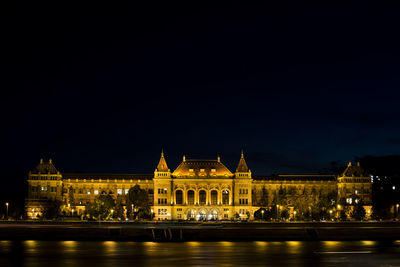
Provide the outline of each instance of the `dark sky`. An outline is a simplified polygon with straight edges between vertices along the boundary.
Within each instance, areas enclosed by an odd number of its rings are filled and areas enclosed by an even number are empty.
[[[43,158],[51,157],[59,171],[152,173],[156,167],[162,147],[171,170],[177,167],[184,153],[188,158],[216,158],[219,153],[223,162],[234,171],[243,148],[249,166],[255,174],[318,172],[332,161],[347,162],[357,156],[398,154],[400,147],[400,112],[399,107],[400,63],[399,10],[389,6],[383,7],[369,1],[345,6],[302,6],[242,5],[231,3],[224,6],[177,5],[121,6],[76,6],[35,4],[10,8],[1,16],[2,34],[1,73],[2,93],[0,109],[2,118],[1,179],[11,179],[9,190],[16,190],[24,183],[27,173]]]

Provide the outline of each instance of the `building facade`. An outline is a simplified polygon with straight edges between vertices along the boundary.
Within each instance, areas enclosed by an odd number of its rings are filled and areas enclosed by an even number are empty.
[[[57,203],[73,213],[79,215],[84,213],[86,206],[101,195],[108,194],[115,198],[120,197],[124,200],[130,188],[138,185],[148,193],[151,209],[156,220],[211,220],[254,219],[255,212],[261,209],[276,209],[276,212],[284,212],[291,218],[301,217],[307,212],[311,213],[324,203],[330,213],[338,214],[342,206],[351,206],[362,200],[369,215],[371,206],[371,178],[358,164],[354,165],[350,163],[341,175],[282,175],[254,176],[247,165],[242,152],[235,172],[231,172],[221,161],[219,156],[216,160],[200,160],[188,159],[184,156],[182,161],[173,172],[169,169],[163,152],[153,174],[105,174],[61,173],[56,169],[51,160],[47,162],[41,160],[38,166],[28,174],[28,196],[26,200],[26,216],[33,219],[42,217],[48,208]],[[72,192],[74,196],[74,203],[72,208],[68,198]]]

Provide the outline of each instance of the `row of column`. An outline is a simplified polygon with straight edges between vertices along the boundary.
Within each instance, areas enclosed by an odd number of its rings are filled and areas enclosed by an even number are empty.
[[[194,204],[200,204],[200,200],[199,195],[200,197],[200,191],[205,191],[206,193],[206,203],[204,204],[208,205],[211,204],[211,194],[212,190],[217,192],[217,205],[222,204],[223,204],[222,192],[226,190],[228,192],[229,198],[229,205],[233,204],[232,203],[232,195],[230,191],[225,189],[224,190],[214,190],[216,189],[208,190],[203,190],[205,189],[198,190],[194,190],[192,189],[186,190],[179,189],[174,191],[174,204],[178,203],[177,202],[176,195],[177,190],[182,192],[183,204],[188,205],[189,203],[188,194],[189,190],[194,192]]]

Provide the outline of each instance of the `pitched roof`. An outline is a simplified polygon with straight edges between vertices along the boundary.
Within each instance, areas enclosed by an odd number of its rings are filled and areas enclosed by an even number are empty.
[[[162,150],[161,155],[161,157],[156,169],[158,171],[165,172],[169,171],[166,161],[164,157],[164,154]]]
[[[30,172],[33,174],[39,174],[37,173],[46,174],[58,174],[58,171],[53,164],[51,159],[50,158],[49,162],[44,162],[43,159],[41,159],[39,164]]]
[[[231,171],[224,165],[218,160],[187,160],[185,157],[184,159],[172,174],[173,176],[178,177],[202,176],[207,176],[211,177],[215,176],[220,177],[232,177],[233,175]]]
[[[350,161],[347,167],[344,172],[343,172],[341,176],[344,177],[366,177],[370,175],[361,167],[359,163],[356,164],[358,165],[352,165],[352,164]]]
[[[131,180],[149,180],[153,179],[154,175],[152,174],[132,174],[116,173],[112,174],[106,173],[66,173],[64,174],[63,175],[63,179],[85,179],[89,180],[91,179],[98,180],[100,179],[105,180],[110,179]]]
[[[238,164],[236,171],[237,172],[248,172],[249,170],[249,169],[244,158],[243,151],[241,153],[241,157]]]
[[[258,180],[282,181],[336,181],[336,176],[334,175],[326,175],[312,174],[292,175],[279,174],[277,175],[264,175],[266,176],[259,175],[253,176],[253,179],[257,181]]]

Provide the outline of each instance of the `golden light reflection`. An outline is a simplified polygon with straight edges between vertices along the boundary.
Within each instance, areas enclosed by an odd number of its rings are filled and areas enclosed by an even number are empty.
[[[155,247],[159,245],[159,243],[155,242],[143,242],[143,244],[147,247]]]
[[[36,247],[37,245],[37,241],[33,240],[27,240],[23,242],[25,243],[27,247],[32,248]]]
[[[77,242],[75,241],[62,241],[62,245],[63,245],[68,248],[75,248],[77,244]]]
[[[186,243],[187,245],[192,247],[196,247],[200,246],[200,242],[191,241],[193,242],[188,242]]]
[[[286,242],[289,246],[293,247],[297,247],[300,246],[301,243],[298,241],[288,241]]]
[[[111,253],[115,252],[116,251],[117,243],[114,241],[104,241],[103,243],[106,248],[106,252]]]
[[[340,242],[338,241],[323,241],[324,246],[325,246],[330,249],[338,247],[340,244]]]
[[[254,241],[254,242],[257,246],[264,247],[265,247],[269,244],[265,241]]]
[[[227,247],[233,246],[234,243],[232,242],[226,241],[223,241],[219,242],[222,246]]]
[[[361,244],[365,246],[374,246],[376,243],[376,241],[366,240],[362,241],[361,240]]]

